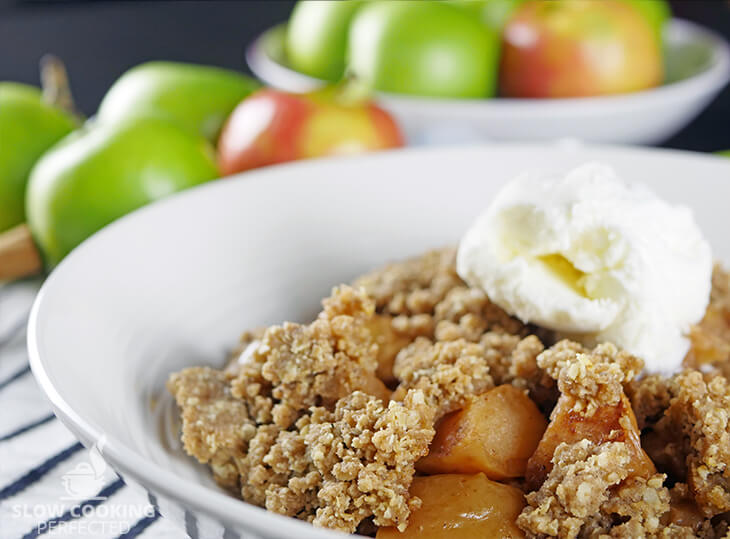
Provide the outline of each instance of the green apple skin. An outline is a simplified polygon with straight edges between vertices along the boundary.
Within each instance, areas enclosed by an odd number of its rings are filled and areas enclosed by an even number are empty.
[[[460,7],[469,11],[474,15],[478,17],[489,27],[498,32],[500,32],[512,13],[524,0],[447,0]]]
[[[285,43],[285,50],[290,67],[304,74],[329,81],[338,81],[344,75],[347,38],[351,20],[363,3],[358,0],[300,0],[294,8],[288,22]]]
[[[200,134],[214,143],[226,118],[239,102],[260,86],[254,79],[234,71],[216,67],[170,62],[148,62],[137,66],[124,73],[112,86],[103,99],[98,111],[97,118],[100,123],[118,123],[130,117],[158,116],[166,118],[191,131]]]
[[[432,97],[455,98],[484,98],[495,94],[499,54],[499,35],[466,10],[445,2],[413,2],[394,0],[371,2],[362,7],[354,17],[349,36],[349,68],[354,76],[373,88],[381,91]]]
[[[25,191],[29,173],[37,160],[52,146],[76,127],[75,119],[71,115],[44,102],[40,91],[36,87],[10,82],[0,82],[0,131],[1,135],[0,150],[0,232],[10,228],[25,221]]]
[[[497,31],[501,31],[504,26],[509,19],[511,15],[525,0],[486,0],[482,13],[482,21]]]
[[[636,8],[648,21],[651,25],[660,43],[662,42],[663,30],[664,26],[671,17],[671,9],[668,3],[664,0],[623,0]]]
[[[28,223],[48,265],[52,267],[87,237],[116,219],[150,202],[184,189],[219,177],[213,149],[204,138],[181,129],[169,122],[154,118],[136,118],[117,125],[92,125],[69,135],[41,158],[31,172],[26,197]]]

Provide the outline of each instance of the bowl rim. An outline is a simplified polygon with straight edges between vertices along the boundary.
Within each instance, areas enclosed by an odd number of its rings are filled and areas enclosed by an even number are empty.
[[[693,35],[706,40],[710,44],[711,56],[704,69],[688,77],[652,88],[627,93],[601,96],[555,98],[513,98],[505,97],[466,99],[430,97],[382,92],[374,92],[376,99],[384,104],[404,109],[422,109],[426,106],[437,107],[448,107],[451,112],[474,112],[475,106],[492,113],[512,115],[517,112],[535,114],[546,113],[551,116],[567,111],[583,113],[595,111],[597,107],[644,107],[648,101],[659,99],[672,100],[681,95],[703,93],[709,89],[720,90],[730,79],[730,45],[724,37],[715,31],[692,21],[674,17],[668,23],[665,32],[670,35],[674,33]],[[254,75],[268,84],[289,91],[307,92],[329,83],[296,71],[276,61],[266,53],[264,42],[274,32],[285,26],[284,22],[266,29],[245,48],[246,63]],[[276,80],[286,82],[277,85]]]
[[[105,439],[105,444],[99,449],[102,455],[124,478],[128,477],[155,493],[161,494],[185,507],[198,510],[207,516],[214,516],[218,522],[237,527],[245,527],[268,538],[274,525],[281,536],[297,536],[308,539],[353,537],[334,530],[314,527],[306,522],[271,512],[159,467],[115,437],[106,435],[102,426],[83,417],[83,411],[78,411],[62,396],[45,367],[46,361],[40,351],[39,324],[45,298],[55,283],[60,270],[70,265],[70,261],[106,239],[109,231],[124,226],[126,222],[148,212],[155,212],[169,204],[175,204],[196,196],[203,191],[228,188],[231,183],[258,181],[269,181],[268,175],[279,175],[285,170],[290,174],[297,174],[300,170],[335,161],[347,161],[353,168],[364,160],[380,159],[384,160],[399,159],[434,152],[434,147],[411,147],[402,149],[381,151],[376,154],[314,159],[275,165],[227,177],[225,181],[212,181],[191,188],[142,207],[111,223],[87,239],[67,256],[47,277],[35,299],[29,315],[26,339],[30,366],[35,379],[49,401],[57,418],[87,447]],[[445,146],[436,149],[447,156],[451,153],[498,148],[509,151],[524,151],[554,149],[577,149],[582,151],[611,152],[664,155],[704,161],[709,160],[730,164],[727,157],[675,149],[635,147],[630,145],[581,143],[565,145],[561,140],[557,142],[479,143]]]

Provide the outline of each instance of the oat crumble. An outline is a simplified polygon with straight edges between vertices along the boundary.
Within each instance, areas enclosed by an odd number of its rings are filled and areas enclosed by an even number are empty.
[[[333,290],[318,317],[309,324],[288,323],[245,333],[226,368],[191,367],[171,376],[168,385],[181,411],[183,446],[188,453],[209,466],[217,482],[246,501],[278,513],[337,530],[373,534],[379,526],[406,529],[409,516],[422,502],[409,494],[417,460],[427,454],[438,420],[493,387],[508,383],[526,392],[551,422],[528,466],[525,478],[508,481],[525,492],[526,505],[516,522],[527,537],[586,537],[727,538],[730,507],[730,385],[730,275],[716,266],[710,305],[704,320],[690,331],[692,345],[684,371],[671,377],[639,375],[643,362],[606,342],[590,350],[567,339],[556,343],[552,332],[521,323],[491,302],[484,293],[465,284],[455,272],[455,249],[448,248],[390,265]]]

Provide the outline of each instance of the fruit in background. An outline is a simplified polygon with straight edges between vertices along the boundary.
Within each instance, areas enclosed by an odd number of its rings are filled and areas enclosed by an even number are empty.
[[[76,127],[76,121],[71,115],[45,102],[39,90],[34,87],[12,82],[0,82],[0,131],[2,138],[0,145],[0,232],[25,221],[25,191],[29,173],[35,163],[50,147]]]
[[[512,13],[524,0],[450,0],[455,5],[468,10],[473,14],[478,17],[489,27],[498,32],[500,32]]]
[[[571,97],[616,94],[641,90],[661,84],[663,74],[661,51],[651,26],[640,12],[627,3],[607,0],[562,0],[558,2],[543,2],[532,0],[525,3],[514,13],[503,32],[503,52],[500,70],[500,89],[505,96],[538,98],[547,97]]]
[[[249,77],[234,71],[216,67],[170,62],[148,62],[135,67],[123,74],[112,86],[104,97],[97,114],[98,122],[114,124],[131,117],[154,116],[164,117],[193,132],[198,133],[214,143],[224,121],[239,101],[259,87],[258,83]]]
[[[218,162],[222,173],[226,175],[262,166],[299,159],[344,154],[351,154],[403,146],[403,137],[391,116],[371,102],[351,101],[337,86],[306,94],[292,94],[272,89],[264,89],[243,100],[236,108],[227,121],[220,136],[218,147]]]
[[[350,22],[357,9],[361,6],[362,2],[357,0],[305,0],[298,2],[291,14],[287,27],[285,42],[286,55],[290,66],[296,70],[311,76],[335,82],[343,76],[345,68],[345,53]]]
[[[415,2],[386,0],[366,4],[355,14],[350,31],[348,45],[349,69],[356,78],[372,88],[388,92],[447,98],[479,98],[493,95],[495,90],[499,50],[499,39],[496,32],[488,28],[466,10],[445,2]]]
[[[671,17],[671,9],[668,3],[664,0],[623,0],[637,9],[646,19],[651,25],[659,42],[662,43],[663,28]]]
[[[482,20],[489,26],[500,32],[513,13],[525,0],[485,0],[482,12]]]
[[[724,151],[718,152],[718,154],[723,156],[730,157],[730,150],[726,150]]]
[[[104,226],[127,213],[152,201],[178,191],[218,177],[213,149],[204,138],[180,129],[171,123],[155,118],[134,118],[116,125],[93,125],[70,135],[43,156],[31,172],[26,198],[28,223],[48,265],[54,265],[83,240]]]

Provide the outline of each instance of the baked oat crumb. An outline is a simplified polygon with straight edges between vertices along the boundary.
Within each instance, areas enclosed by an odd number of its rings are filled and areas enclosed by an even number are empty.
[[[691,346],[684,363],[687,367],[694,368],[714,369],[717,373],[730,378],[730,273],[724,270],[718,263],[713,269],[710,301],[703,319],[696,325],[691,328],[689,334]]]
[[[542,481],[515,480],[527,494],[527,505],[517,521],[528,537],[641,537],[730,539],[727,517],[730,512],[730,388],[726,376],[730,374],[730,274],[715,267],[711,300],[705,319],[691,330],[692,346],[685,363],[690,369],[669,378],[657,375],[636,379],[643,366],[641,360],[606,343],[591,349],[567,340],[554,344],[554,333],[521,323],[491,302],[482,291],[466,286],[455,271],[455,250],[449,247],[390,265],[357,279],[354,286],[335,288],[312,324],[286,324],[245,333],[224,371],[198,366],[172,375],[167,385],[181,409],[183,446],[188,453],[210,465],[215,480],[248,501],[275,512],[345,532],[374,531],[374,526],[395,526],[402,530],[421,501],[408,494],[416,461],[427,452],[437,418],[461,407],[473,396],[503,383],[525,390],[547,416],[558,403],[559,410],[594,422],[617,419],[614,431],[580,441],[559,436],[546,454]],[[661,473],[648,461],[637,468],[637,453],[649,454]]]
[[[433,313],[434,308],[452,288],[464,284],[456,272],[455,263],[456,249],[451,247],[427,252],[422,255],[399,262],[392,263],[362,276],[355,281],[353,286],[357,288],[363,287],[369,296],[375,300],[377,311],[395,316],[403,315],[410,316],[428,313]]]
[[[316,320],[308,325],[289,323],[268,328],[252,355],[250,365],[242,370],[233,384],[234,395],[243,398],[257,392],[257,387],[251,387],[252,380],[257,384],[264,383],[271,388],[273,422],[284,429],[290,427],[306,409],[318,405],[333,406],[338,399],[359,389],[387,399],[388,390],[375,376],[378,348],[366,323],[373,315],[374,305],[367,296],[347,286],[333,290],[332,296],[324,301],[324,310]]]
[[[485,358],[485,349],[478,344],[462,340],[434,343],[424,338],[419,338],[399,353],[396,359],[393,372],[401,382],[393,395],[393,399],[400,400],[411,388],[422,391],[429,405],[436,409],[436,419],[463,406],[469,397],[483,392],[494,387],[494,382],[489,373],[489,366]]]
[[[609,487],[618,485],[627,475],[625,469],[631,457],[625,444],[619,442],[597,445],[586,439],[571,445],[563,443],[557,447],[552,460],[553,468],[540,489],[526,495],[527,505],[518,518],[517,525],[526,532],[527,537],[551,537],[572,538],[579,537],[584,527],[600,525],[594,521],[601,518],[599,511],[601,507],[609,499]]]
[[[428,452],[428,446],[434,435],[434,409],[426,404],[425,396],[418,389],[407,392],[404,402],[391,401],[386,407],[379,399],[357,392],[339,401],[331,421],[314,421],[301,430],[314,467],[323,479],[317,496],[320,503],[313,521],[317,525],[353,532],[364,518],[373,516],[375,525],[394,526],[404,529],[411,510],[419,506],[420,500],[410,497],[408,492],[414,473],[414,463]]]
[[[456,251],[453,247],[428,252],[420,256],[387,265],[355,280],[353,287],[361,287],[374,299],[378,313],[394,317],[393,326],[402,335],[408,335],[413,339],[420,336],[439,341],[446,341],[462,339],[477,342],[487,330],[523,336],[540,331],[540,338],[550,338],[550,332],[527,326],[490,301],[483,291],[468,287],[456,272],[455,261]]]
[[[597,444],[586,440],[569,445],[564,443],[557,447],[552,462],[552,470],[539,490],[526,494],[527,505],[516,521],[528,537],[556,537],[569,539],[579,537],[647,537],[657,532],[661,526],[660,517],[669,510],[669,492],[663,485],[664,475],[657,474],[649,478],[632,477],[628,481],[628,465],[632,457],[630,449],[626,444],[619,442]]]
[[[556,380],[561,394],[571,397],[574,401],[574,410],[590,416],[601,406],[610,406],[618,404],[624,392],[623,384],[631,381],[643,369],[643,363],[639,359],[609,343],[600,344],[590,351],[579,344],[564,339],[537,357],[537,364]]]
[[[699,371],[689,371],[673,377],[672,390],[674,395],[665,414],[667,427],[674,431],[682,432],[688,444],[688,452],[686,458],[688,476],[687,481],[700,508],[707,517],[730,510],[730,427],[730,388],[725,377],[714,377],[707,382]]]
[[[421,502],[408,494],[416,460],[426,454],[433,435],[436,409],[419,389],[405,392],[400,401],[389,400],[389,392],[375,376],[378,346],[368,325],[374,314],[373,302],[366,295],[347,286],[334,290],[319,317],[309,325],[289,324],[267,328],[254,350],[238,363],[235,373],[193,367],[172,376],[168,385],[182,411],[184,449],[203,462],[209,462],[219,483],[240,492],[243,499],[276,512],[352,533],[364,519],[372,517],[376,525],[405,527],[410,511]]]
[[[670,378],[648,377],[632,386],[631,394],[633,406],[639,414],[644,428],[643,445],[658,467],[671,475],[674,480],[688,483],[700,509],[708,517],[730,510],[730,471],[727,465],[730,461],[730,387],[726,378],[722,376],[709,376],[695,370],[689,369]]]
[[[203,463],[209,463],[217,482],[228,489],[237,489],[239,482],[239,472],[236,466],[236,460],[242,458],[255,431],[255,423],[250,416],[246,404],[233,396],[229,384],[229,380],[223,372],[206,367],[191,367],[172,375],[167,384],[181,411],[182,431],[182,439],[185,451]]]

